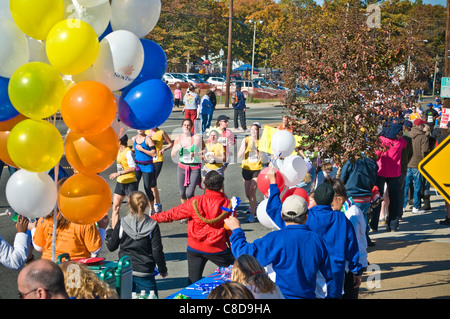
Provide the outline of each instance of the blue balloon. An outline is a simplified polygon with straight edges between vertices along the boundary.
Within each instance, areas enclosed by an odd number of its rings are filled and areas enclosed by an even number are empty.
[[[167,68],[167,58],[165,53],[161,46],[153,41],[146,39],[140,39],[143,46],[144,52],[144,63],[140,73],[136,78],[131,85],[135,86],[145,81],[153,79],[161,79],[165,73]]]
[[[15,109],[10,100],[8,92],[9,79],[1,77],[0,78],[0,122],[6,121],[15,117],[20,114],[19,113],[16,109]]]
[[[134,129],[145,130],[157,127],[163,124],[168,119],[172,112],[174,100],[172,92],[168,85],[163,80],[155,79],[141,83],[127,91],[123,91],[118,104],[118,109],[119,119],[126,125]]]

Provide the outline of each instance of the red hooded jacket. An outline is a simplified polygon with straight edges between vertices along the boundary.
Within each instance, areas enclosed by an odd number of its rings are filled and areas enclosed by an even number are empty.
[[[223,192],[218,192],[206,189],[204,195],[196,196],[191,198],[186,202],[171,209],[163,212],[152,215],[151,218],[160,223],[172,222],[177,220],[188,219],[187,229],[188,239],[188,246],[194,250],[206,253],[219,253],[229,249],[229,239],[232,231],[226,229],[224,223],[224,219],[228,217],[231,213],[226,213],[223,217],[216,221],[213,220],[219,217],[225,212],[220,207],[229,207],[230,201]],[[199,217],[194,209],[194,200],[197,204]]]

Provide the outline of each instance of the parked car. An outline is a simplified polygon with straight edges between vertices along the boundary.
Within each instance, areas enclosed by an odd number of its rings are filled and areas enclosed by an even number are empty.
[[[165,73],[163,76],[163,81],[167,81],[169,85],[172,84],[184,82],[186,82],[186,81],[175,76],[171,73]]]
[[[207,82],[214,85],[219,86],[226,85],[226,78],[222,77],[210,77],[205,81]]]

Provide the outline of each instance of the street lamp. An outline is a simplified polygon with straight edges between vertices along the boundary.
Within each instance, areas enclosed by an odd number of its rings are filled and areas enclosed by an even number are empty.
[[[252,59],[252,65],[250,79],[253,87],[253,81],[254,65],[255,46],[256,30],[256,26],[258,21],[260,25],[261,24],[264,22],[261,20],[256,21],[251,19],[250,18],[249,23],[254,23],[254,27],[253,42]]]

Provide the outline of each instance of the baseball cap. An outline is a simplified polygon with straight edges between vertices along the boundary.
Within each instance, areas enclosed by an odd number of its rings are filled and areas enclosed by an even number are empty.
[[[415,119],[413,123],[415,126],[419,126],[427,123],[428,122],[421,120],[423,119]]]
[[[291,195],[287,197],[283,203],[282,208],[282,214],[290,218],[300,217],[308,212],[308,204],[304,198],[298,195]]]
[[[261,127],[261,126],[260,122],[253,122],[252,125],[257,125],[260,129]]]
[[[403,127],[410,128],[414,125],[413,124],[411,121],[407,120],[405,120],[403,125],[405,126]]]
[[[230,118],[224,115],[219,115],[217,119],[217,121],[227,120]]]
[[[434,104],[431,103],[427,104],[427,107],[432,107],[433,105]]]

